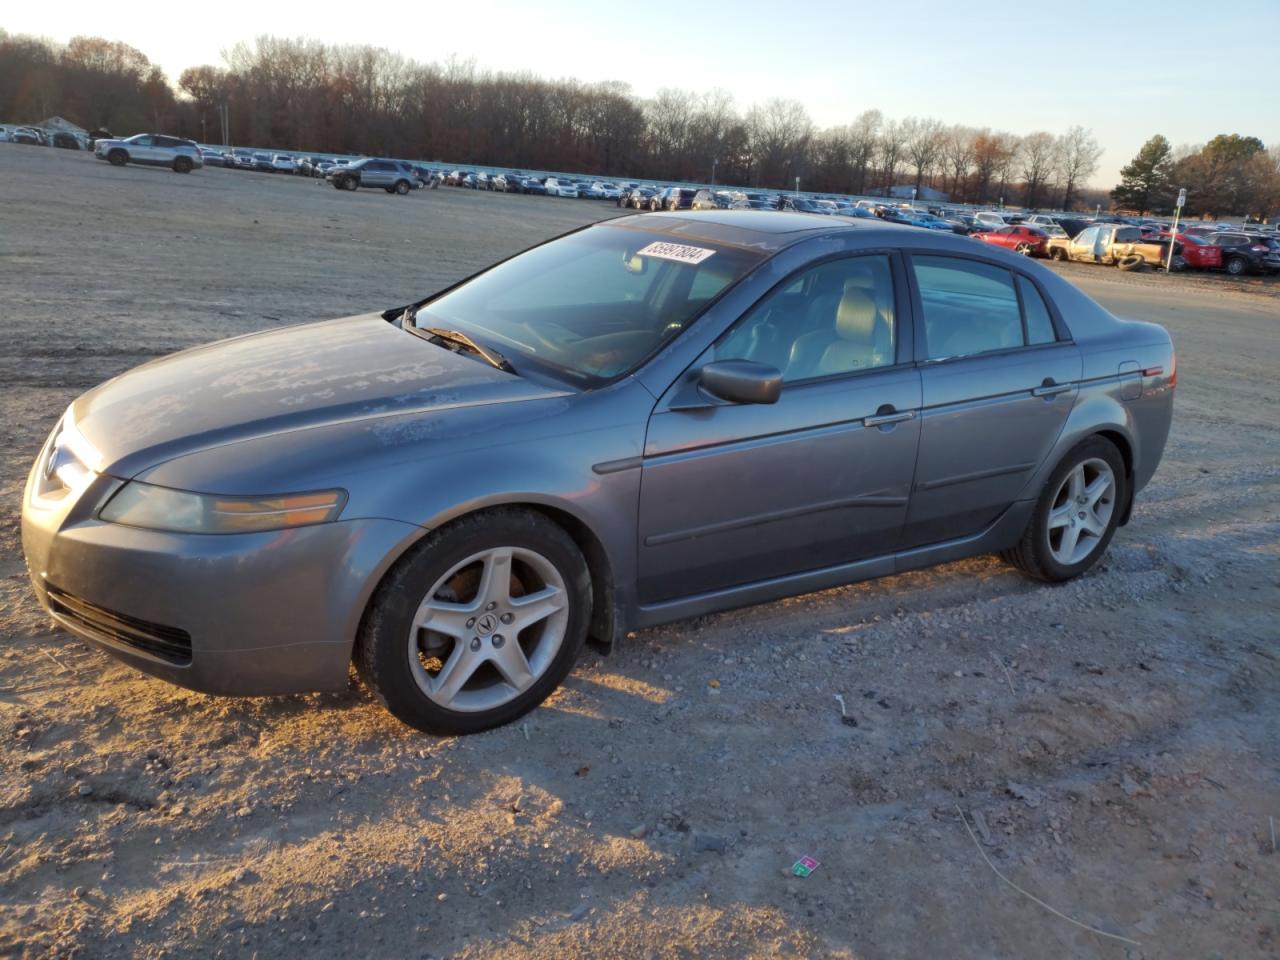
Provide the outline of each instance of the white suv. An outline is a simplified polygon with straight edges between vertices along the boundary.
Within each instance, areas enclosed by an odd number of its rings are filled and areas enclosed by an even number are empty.
[[[97,157],[117,166],[133,163],[169,167],[178,173],[187,173],[204,166],[203,156],[198,146],[191,140],[155,134],[139,134],[125,139],[103,139],[95,142],[94,151]]]

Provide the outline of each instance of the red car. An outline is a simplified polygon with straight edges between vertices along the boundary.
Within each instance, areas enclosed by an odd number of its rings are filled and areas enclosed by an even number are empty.
[[[1207,242],[1202,236],[1179,231],[1174,253],[1174,268],[1178,268],[1180,258],[1185,269],[1219,269],[1223,266],[1222,255],[1222,248]],[[1168,241],[1170,234],[1166,231],[1151,239],[1162,241]]]
[[[984,242],[1001,246],[1025,256],[1045,256],[1045,244],[1048,238],[1047,234],[1034,227],[1022,225],[1013,225],[971,235]]]

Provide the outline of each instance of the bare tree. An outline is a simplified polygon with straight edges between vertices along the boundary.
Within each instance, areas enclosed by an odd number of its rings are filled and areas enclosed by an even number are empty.
[[[942,133],[941,158],[952,178],[950,192],[953,199],[961,196],[961,185],[966,180],[975,160],[976,153],[975,146],[977,132],[970,128],[959,126],[952,126]],[[946,190],[945,174],[943,189]]]
[[[813,124],[804,106],[797,101],[780,98],[774,98],[762,105],[753,105],[747,116],[747,128],[757,177],[764,183],[790,185],[802,169],[809,144],[813,134]]]
[[[1057,165],[1057,141],[1052,134],[1043,131],[1039,131],[1022,138],[1017,155],[1020,174],[1025,184],[1025,195],[1024,204],[1029,208],[1036,208],[1043,187]]]
[[[1103,151],[1090,131],[1078,125],[1072,127],[1059,138],[1057,153],[1060,175],[1063,185],[1062,209],[1069,211],[1079,187],[1083,186],[1097,171],[1098,163]]]
[[[884,183],[885,196],[890,194],[898,164],[901,160],[908,133],[901,121],[891,120],[883,126],[877,144],[877,151]]]
[[[919,119],[912,117],[903,121],[904,143],[905,155],[915,168],[915,190],[919,192],[926,176],[933,168],[940,154],[942,146],[942,123],[932,118]]]
[[[884,118],[879,110],[873,109],[862,112],[849,128],[850,146],[850,162],[854,179],[854,192],[861,194],[865,193],[867,188],[867,179],[871,164],[876,154],[880,129]]]

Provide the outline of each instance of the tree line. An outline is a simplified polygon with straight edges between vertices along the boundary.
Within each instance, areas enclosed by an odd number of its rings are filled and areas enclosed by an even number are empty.
[[[728,92],[663,89],[650,99],[639,98],[624,82],[592,83],[481,69],[469,60],[422,64],[381,48],[262,36],[224,52],[222,65],[197,65],[182,71],[175,90],[141,51],[115,41],[79,36],[66,45],[0,32],[0,118],[35,120],[57,113],[88,128],[103,127],[119,135],[154,129],[216,143],[225,110],[232,144],[317,153],[366,154],[482,165],[772,188],[794,188],[817,192],[877,194],[892,186],[938,189],[958,201],[1070,209],[1102,202],[1106,196],[1086,189],[1103,152],[1090,131],[1078,125],[1060,134],[1040,131],[1021,136],[996,129],[949,125],[928,117],[891,118],[871,108],[845,124],[819,129],[800,102],[779,97],[741,109]]]
[[[1205,144],[1175,149],[1163,135],[1157,134],[1147,141],[1132,161],[1121,170],[1121,183],[1110,193],[1117,206],[1143,214],[1149,213],[1172,214],[1180,188],[1187,190],[1187,201],[1183,213],[1189,216],[1247,214],[1262,220],[1280,210],[1280,148],[1266,149],[1260,138],[1235,134],[1220,134]]]

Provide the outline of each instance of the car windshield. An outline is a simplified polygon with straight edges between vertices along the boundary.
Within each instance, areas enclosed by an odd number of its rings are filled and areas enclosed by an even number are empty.
[[[552,377],[592,387],[632,370],[694,320],[711,301],[763,258],[759,253],[702,241],[678,242],[648,232],[620,227],[594,227],[547,243],[500,264],[418,308],[415,326],[458,329],[509,357],[518,371],[526,365]]]

